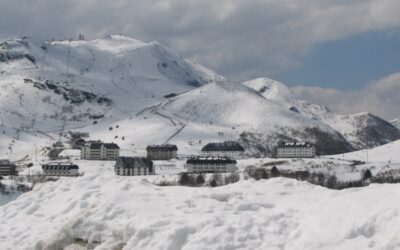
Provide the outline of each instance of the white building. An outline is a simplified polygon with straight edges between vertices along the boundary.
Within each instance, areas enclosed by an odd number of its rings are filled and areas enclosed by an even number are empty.
[[[192,173],[224,173],[235,172],[237,169],[236,164],[237,164],[236,160],[231,159],[227,158],[207,158],[199,157],[197,158],[192,158],[187,160],[186,165],[187,172]]]
[[[44,174],[44,175],[55,176],[78,176],[79,174],[79,166],[75,164],[69,163],[59,163],[55,162],[57,163],[50,163],[43,165],[42,166],[42,170]]]
[[[234,141],[224,141],[226,142],[218,143],[210,143],[203,147],[201,151],[202,151],[202,156],[205,157],[226,157],[232,159],[243,159],[245,150],[244,149],[238,142]]]
[[[143,157],[119,157],[116,163],[114,168],[116,176],[117,175],[128,176],[147,175],[151,175],[155,173],[153,163],[153,161]]]
[[[306,143],[285,143],[280,146],[277,147],[276,150],[275,154],[276,158],[314,158],[316,154],[316,149],[314,145]]]
[[[98,141],[92,141],[84,144],[81,149],[81,159],[90,160],[117,160],[119,156],[119,153],[120,149],[118,145],[114,143],[105,143]]]
[[[147,152],[147,158],[151,160],[168,160],[172,159],[177,158],[177,153],[178,149],[176,145],[166,144],[162,145],[151,145],[147,146],[146,150]]]

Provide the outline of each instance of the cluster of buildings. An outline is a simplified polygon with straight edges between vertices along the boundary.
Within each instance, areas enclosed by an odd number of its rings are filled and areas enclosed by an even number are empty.
[[[114,143],[106,143],[99,141],[90,141],[86,142],[81,142],[81,159],[90,160],[99,160],[116,161],[114,168],[115,174],[124,176],[143,175],[150,175],[155,174],[154,161],[177,159],[178,146],[172,144],[152,145],[147,146],[146,150],[147,154],[146,157],[136,157],[120,156],[120,147]],[[226,141],[217,143],[210,143],[204,146],[201,150],[201,154],[197,156],[193,156],[188,159],[185,165],[188,173],[215,173],[234,172],[237,168],[237,160],[244,158],[245,150],[237,141]],[[281,143],[275,150],[275,158],[308,158],[315,157],[316,151],[315,146],[307,143]],[[54,163],[41,166],[45,175],[68,176],[74,176],[78,175],[79,168],[76,164]]]
[[[229,142],[217,143],[210,143],[203,147],[201,152],[201,156],[192,157],[186,161],[186,168],[189,173],[210,173],[233,172],[236,170],[236,160],[244,156],[244,148],[239,143],[230,141]],[[115,175],[144,175],[155,174],[153,161],[162,160],[168,160],[177,158],[178,147],[176,145],[168,144],[164,144],[162,145],[150,145],[146,147],[147,156],[143,158],[141,157],[119,157],[115,166]]]

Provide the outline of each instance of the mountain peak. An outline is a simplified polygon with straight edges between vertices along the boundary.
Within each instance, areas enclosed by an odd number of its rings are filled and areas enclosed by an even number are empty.
[[[397,128],[400,129],[400,118],[390,121],[391,124]]]
[[[281,105],[288,108],[294,105],[296,101],[296,99],[288,87],[282,83],[269,78],[258,78],[248,81],[244,82],[244,86],[245,85],[257,91],[264,97],[269,100],[276,102]]]

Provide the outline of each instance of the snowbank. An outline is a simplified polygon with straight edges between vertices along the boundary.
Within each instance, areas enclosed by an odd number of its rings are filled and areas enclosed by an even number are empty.
[[[0,215],[2,222],[0,249],[42,249],[60,249],[77,245],[84,248],[92,246],[98,249],[150,249],[154,250],[179,249],[191,250],[202,249],[366,249],[395,249],[400,247],[399,233],[400,203],[392,203],[400,196],[400,190],[394,185],[372,185],[366,188],[335,191],[292,180],[278,178],[265,181],[242,181],[231,185],[215,188],[160,187],[150,184],[147,177],[117,177],[108,172],[71,179],[66,178],[36,186],[34,191],[24,194],[13,202],[0,208]]]

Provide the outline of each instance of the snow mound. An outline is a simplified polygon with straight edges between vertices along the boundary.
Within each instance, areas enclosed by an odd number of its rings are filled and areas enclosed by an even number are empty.
[[[394,249],[400,246],[398,221],[400,212],[400,205],[393,202],[400,194],[392,185],[372,185],[365,188],[340,191],[333,191],[292,180],[278,178],[265,181],[244,181],[234,184],[217,188],[158,187],[151,184],[142,177],[116,177],[107,173],[91,175],[73,179],[62,179],[53,183],[46,183],[36,187],[34,191],[24,194],[13,202],[0,208],[2,223],[0,249],[13,249],[16,245],[20,249],[66,249],[74,247],[104,249],[137,249],[143,250],[188,249],[192,250],[209,249],[308,249],[364,249],[368,248],[385,249]],[[392,209],[387,209],[389,203]]]

